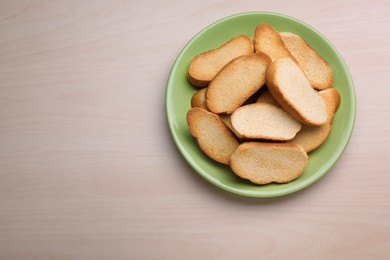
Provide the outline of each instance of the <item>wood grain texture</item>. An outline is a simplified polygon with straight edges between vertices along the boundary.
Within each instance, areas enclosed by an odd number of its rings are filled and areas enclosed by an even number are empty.
[[[333,259],[390,259],[390,123],[389,119],[390,23],[390,7],[387,1],[216,1],[101,1],[14,1],[2,0],[0,4],[0,259]],[[178,53],[191,37],[210,23],[231,14],[254,10],[276,11],[298,18],[318,29],[336,46],[346,61],[354,79],[357,96],[357,115],[355,128],[349,147],[331,172],[311,187],[290,196],[273,199],[254,199],[239,197],[218,189],[202,179],[185,163],[172,141],[165,119],[165,90],[168,74]]]

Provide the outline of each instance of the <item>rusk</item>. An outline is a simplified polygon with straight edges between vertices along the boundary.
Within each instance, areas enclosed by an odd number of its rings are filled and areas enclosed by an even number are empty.
[[[216,75],[227,63],[236,58],[243,55],[248,55],[253,53],[254,49],[252,40],[248,37],[244,35],[240,35],[227,42],[221,46],[219,48],[207,51],[196,56],[192,60],[188,72],[188,80],[194,85],[199,87],[203,87],[208,85],[209,83]]]
[[[325,124],[318,126],[311,126],[303,125],[302,128],[297,134],[294,139],[291,140],[292,143],[299,144],[304,149],[306,153],[309,153],[316,149],[323,144],[326,140],[331,131],[332,127],[333,126],[329,123],[325,123]]]
[[[330,88],[319,92],[319,93],[323,98],[325,102],[327,110],[328,116],[328,120],[325,124],[318,126],[303,126],[302,128],[291,142],[301,145],[307,153],[308,153],[316,149],[324,143],[329,135],[332,129],[332,122],[336,111],[340,103],[340,96],[338,91],[334,88]]]
[[[339,93],[337,89],[333,88],[330,88],[325,90],[319,91],[319,93],[322,97],[324,100],[326,104],[328,116],[328,122],[332,123],[334,116],[334,115],[338,108],[341,102],[341,98]]]
[[[191,107],[198,107],[202,108],[206,110],[208,110],[206,103],[206,96],[207,88],[202,88],[195,92],[191,99]]]
[[[234,134],[238,139],[240,141],[243,137],[242,135],[237,132],[236,132],[231,123],[231,115],[229,114],[221,114],[219,115],[222,120],[226,125]]]
[[[283,41],[278,31],[271,26],[267,24],[262,24],[256,27],[254,38],[254,47],[256,53],[262,52],[268,55],[273,61],[277,60],[281,58],[289,58],[294,59],[288,50]]]
[[[201,108],[196,107],[190,109],[187,113],[187,122],[191,133],[196,139],[201,150],[211,158],[216,161],[225,164],[229,164],[230,157],[239,144],[236,138],[230,130],[220,118],[219,116]]]
[[[281,183],[289,182],[299,177],[303,172],[308,162],[308,157],[302,147],[296,144],[290,143],[275,143],[253,142],[247,142],[239,145],[239,146],[232,155],[230,160],[230,164],[232,171],[242,178],[250,181],[256,184],[267,184],[272,182]]]
[[[300,68],[295,62],[288,58],[283,58],[269,64],[266,74],[266,81],[268,88],[272,95],[284,109],[290,113],[296,119],[306,125],[323,125],[327,120],[328,115],[327,114],[325,102],[318,92],[312,88],[307,78]]]
[[[313,88],[320,90],[326,89],[332,86],[333,81],[333,77],[332,70],[330,66],[309,44],[299,36],[295,34],[288,32],[281,32],[280,34],[283,41],[288,50],[298,63],[300,67],[307,77]]]
[[[280,141],[285,141],[293,139],[294,137],[301,128],[301,123],[296,120],[287,112],[278,106],[264,103],[255,103],[240,107],[231,114],[231,123],[235,131],[236,132],[245,139],[256,139]]]
[[[230,114],[239,107],[250,97],[264,85],[265,81],[265,74],[267,66],[271,59],[266,55],[262,53],[249,55],[242,56],[233,60],[226,65],[210,83],[206,95],[206,103],[209,110],[215,113],[223,113]]]

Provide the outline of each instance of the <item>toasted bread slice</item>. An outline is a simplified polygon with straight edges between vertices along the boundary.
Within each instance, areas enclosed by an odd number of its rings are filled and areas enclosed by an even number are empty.
[[[237,132],[236,132],[231,123],[231,115],[229,114],[221,114],[219,115],[222,120],[234,134],[238,139],[240,141],[243,137],[242,135]]]
[[[225,164],[229,164],[231,154],[235,151],[239,144],[235,137],[219,116],[212,113],[201,108],[196,107],[190,109],[187,114],[187,122],[192,135],[195,137],[202,151],[215,161]]]
[[[284,43],[282,39],[277,30],[276,30],[271,26],[267,24],[262,24],[256,27],[254,38],[254,47],[256,53],[262,52],[268,55],[274,61],[281,58],[290,58],[294,60],[294,57],[290,53]]]
[[[291,140],[301,128],[301,123],[296,120],[287,112],[278,106],[264,103],[255,103],[240,107],[231,114],[231,121],[232,125],[236,132],[246,139],[257,139],[281,141]]]
[[[297,134],[291,142],[301,145],[307,153],[308,153],[316,149],[323,144],[326,140],[331,131],[332,127],[332,123],[334,116],[334,114],[338,107],[340,103],[340,96],[338,91],[334,88],[330,88],[319,92],[319,93],[323,98],[325,102],[327,110],[328,115],[328,119],[326,123],[322,125],[318,126],[303,126],[301,130]]]
[[[230,164],[232,171],[242,178],[247,179],[253,183],[258,184],[267,184],[272,182],[281,183],[289,182],[299,177],[303,172],[308,162],[308,157],[302,147],[296,144],[290,143],[275,143],[253,142],[247,142],[240,145],[231,156]]]
[[[334,116],[334,115],[338,108],[340,104],[341,100],[340,94],[339,94],[338,90],[333,88],[328,88],[330,89],[323,90],[318,93],[322,96],[326,104],[328,116],[328,122],[332,123]]]
[[[312,151],[316,149],[323,144],[326,140],[331,131],[332,127],[333,126],[329,123],[325,123],[325,124],[318,126],[311,126],[303,125],[302,128],[297,134],[294,139],[291,140],[291,142],[300,145],[304,149],[306,153],[310,153]]]
[[[206,103],[209,110],[215,113],[223,113],[230,114],[241,105],[265,84],[265,72],[270,59],[267,55],[260,53],[258,54],[246,55],[235,59],[227,64],[210,83],[206,95]]]
[[[288,111],[294,118],[306,125],[323,125],[327,120],[328,115],[327,114],[325,102],[318,92],[312,88],[307,78],[300,68],[295,62],[288,58],[283,58],[271,63],[268,67],[266,74],[266,81],[268,88],[272,95],[284,109]]]
[[[199,90],[193,95],[193,96],[191,100],[191,107],[197,107],[202,108],[208,111],[209,111],[206,104],[206,94],[207,88],[203,88]],[[237,138],[241,139],[242,137],[243,136],[236,132],[231,123],[231,115],[229,114],[220,114],[219,116],[221,119],[232,132],[234,133]]]
[[[288,32],[282,32],[280,34],[283,41],[288,50],[298,63],[300,67],[307,77],[313,88],[320,90],[327,89],[332,85],[333,81],[333,77],[332,70],[329,64],[304,40],[299,36],[295,34]]]
[[[256,101],[256,103],[265,103],[277,106],[281,106],[279,104],[272,95],[268,89],[267,87],[259,96]]]
[[[210,50],[195,56],[191,62],[188,73],[188,78],[191,83],[196,86],[201,87],[207,86],[209,83],[216,75],[227,63],[236,58],[243,55],[248,55],[253,53],[254,49],[252,40],[248,37],[244,35],[239,35],[224,44],[216,49]]]
[[[195,92],[191,99],[191,107],[198,107],[202,108],[206,110],[208,110],[206,103],[206,96],[207,88],[202,88]]]
[[[233,130],[233,128],[231,122],[231,115],[226,114],[223,114],[219,115],[222,120],[228,127],[232,132]]]

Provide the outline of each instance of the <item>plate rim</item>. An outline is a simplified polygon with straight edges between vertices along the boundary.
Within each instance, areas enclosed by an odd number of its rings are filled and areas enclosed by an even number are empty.
[[[252,11],[233,14],[218,20],[206,26],[190,39],[177,56],[171,68],[166,86],[165,103],[166,120],[167,120],[170,132],[176,146],[179,150],[181,155],[190,166],[194,170],[205,179],[212,184],[228,192],[242,196],[259,198],[276,197],[287,195],[306,188],[316,182],[330,171],[343,155],[345,150],[348,146],[353,133],[356,117],[356,94],[353,80],[347,64],[339,52],[331,42],[315,28],[304,22],[293,17],[281,13],[260,11]],[[324,164],[318,171],[322,172],[311,176],[305,180],[293,186],[269,191],[257,191],[238,189],[225,184],[219,181],[197,165],[195,161],[180,141],[177,133],[174,128],[173,115],[174,111],[170,112],[173,108],[170,104],[173,85],[172,81],[179,62],[187,50],[199,36],[209,29],[228,20],[248,15],[269,16],[276,16],[283,19],[292,20],[308,28],[316,33],[322,40],[326,42],[341,62],[341,65],[346,72],[346,77],[348,84],[348,88],[352,97],[351,99],[350,106],[352,112],[348,121],[347,127],[348,133],[345,143],[342,147],[338,146],[333,155],[329,158],[328,163]]]

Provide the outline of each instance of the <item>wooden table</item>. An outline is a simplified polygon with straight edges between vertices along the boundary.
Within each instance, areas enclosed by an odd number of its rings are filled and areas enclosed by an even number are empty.
[[[1,0],[0,5],[0,259],[375,259],[390,259],[390,141],[389,101],[390,87],[390,6],[388,1],[163,1],[39,1]],[[286,14],[304,21],[321,31],[338,49],[348,65],[354,80],[357,96],[357,117],[352,139],[343,156],[330,173],[309,188],[289,196],[271,199],[251,199],[231,194],[215,187],[204,180],[184,162],[173,142],[165,119],[165,94],[167,78],[176,56],[192,36],[211,23],[226,16],[245,11],[272,11]]]

